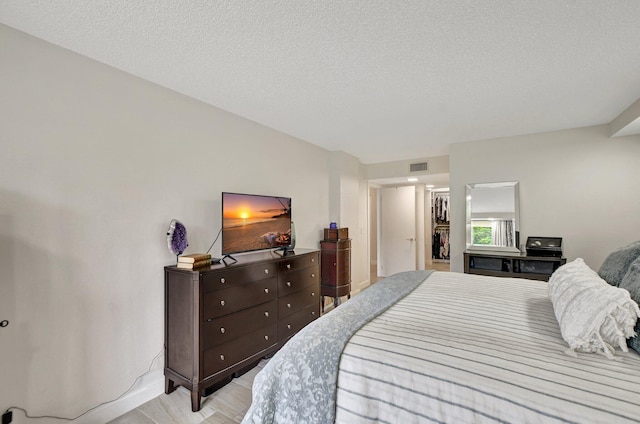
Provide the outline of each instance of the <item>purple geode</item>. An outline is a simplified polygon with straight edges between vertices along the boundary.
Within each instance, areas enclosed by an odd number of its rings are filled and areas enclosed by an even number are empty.
[[[167,233],[167,238],[168,246],[171,252],[176,255],[179,255],[183,253],[188,245],[187,238],[187,233],[186,228],[179,220],[173,219],[170,224],[169,229]]]

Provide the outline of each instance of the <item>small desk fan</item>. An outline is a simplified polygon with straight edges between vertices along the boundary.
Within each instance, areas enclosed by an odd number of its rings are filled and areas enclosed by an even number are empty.
[[[175,255],[178,256],[182,254],[188,246],[187,236],[187,232],[186,228],[180,221],[176,219],[172,219],[170,223],[169,228],[167,232],[167,242],[169,250]]]

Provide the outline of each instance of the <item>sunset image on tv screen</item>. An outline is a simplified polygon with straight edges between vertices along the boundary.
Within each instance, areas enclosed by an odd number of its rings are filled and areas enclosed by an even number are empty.
[[[223,220],[222,253],[226,254],[265,249],[287,246],[291,244],[291,199],[286,197],[267,196],[231,193],[223,193],[222,203],[223,207],[222,216]]]

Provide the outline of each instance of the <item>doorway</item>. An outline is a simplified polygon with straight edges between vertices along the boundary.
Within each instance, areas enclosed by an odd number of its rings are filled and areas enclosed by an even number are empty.
[[[419,177],[419,182],[412,184],[407,184],[407,177],[369,180],[368,194],[369,198],[368,210],[369,228],[369,280],[371,284],[382,278],[382,273],[378,271],[381,263],[380,235],[381,227],[381,220],[388,219],[394,219],[394,217],[381,217],[380,208],[379,189],[403,185],[412,187],[416,190],[424,190],[421,196],[415,196],[421,204],[416,203],[416,223],[421,224],[416,226],[416,251],[420,258],[416,257],[416,269],[434,269],[440,271],[450,271],[450,264],[445,262],[434,262],[432,257],[433,239],[433,225],[431,219],[432,208],[431,191],[449,189],[449,173],[445,174],[432,174]],[[417,242],[424,245],[419,247]]]
[[[369,280],[371,285],[380,279],[378,275],[378,200],[377,187],[370,184],[369,187],[368,200],[369,198],[368,209],[369,213],[368,217],[369,223]]]
[[[399,272],[417,270],[416,251],[417,238],[416,233],[416,188],[412,186],[399,186],[379,189],[379,214],[380,218],[378,256],[378,274],[385,277]]]

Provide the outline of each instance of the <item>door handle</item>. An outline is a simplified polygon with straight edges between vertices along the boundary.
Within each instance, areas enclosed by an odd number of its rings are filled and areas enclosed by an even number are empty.
[[[407,238],[407,240],[412,241],[414,241],[414,238]]]

